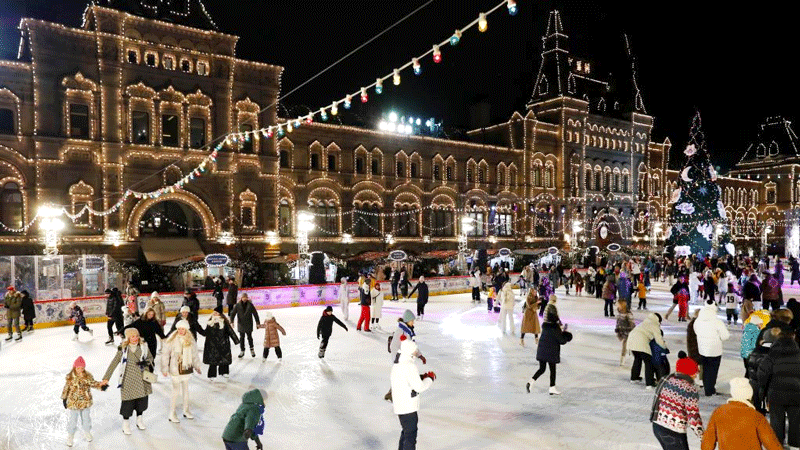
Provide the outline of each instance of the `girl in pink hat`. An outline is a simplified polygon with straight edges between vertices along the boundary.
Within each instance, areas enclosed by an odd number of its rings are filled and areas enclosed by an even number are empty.
[[[88,442],[92,441],[91,426],[90,409],[92,402],[91,388],[99,389],[106,386],[108,382],[102,381],[95,381],[92,375],[85,370],[86,363],[83,358],[79,356],[75,361],[72,369],[66,377],[66,382],[61,396],[64,406],[70,413],[67,427],[68,431],[67,446],[72,446],[74,434],[77,429],[77,421],[80,416],[85,437]]]

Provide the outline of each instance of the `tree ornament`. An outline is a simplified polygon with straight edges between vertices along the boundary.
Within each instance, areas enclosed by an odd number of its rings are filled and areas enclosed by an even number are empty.
[[[691,166],[688,166],[682,170],[681,173],[681,179],[686,182],[689,183],[695,180],[691,179],[688,174],[691,169]]]
[[[680,212],[685,215],[693,214],[695,211],[695,207],[692,203],[684,202],[674,207]]]
[[[716,181],[717,177],[717,173],[713,166],[709,166],[709,174],[712,181]]]
[[[729,255],[735,255],[735,246],[733,243],[729,242],[724,245],[724,246]]]
[[[727,219],[727,213],[725,209],[725,207],[722,201],[717,201],[717,206],[720,218],[724,220]]]
[[[674,203],[678,201],[680,197],[681,193],[681,188],[676,188],[672,193],[670,199],[670,203]]]
[[[702,236],[706,238],[706,240],[711,241],[712,235],[714,229],[712,225],[710,224],[697,224],[696,229]]]
[[[694,155],[697,151],[697,150],[694,144],[689,144],[686,148],[684,152],[684,154],[690,157]]]

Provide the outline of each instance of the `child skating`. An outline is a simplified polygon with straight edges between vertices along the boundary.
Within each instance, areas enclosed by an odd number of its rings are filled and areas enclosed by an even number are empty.
[[[617,305],[618,314],[616,320],[615,332],[622,345],[620,361],[620,366],[623,365],[627,350],[627,342],[629,334],[635,327],[635,323],[633,314],[625,308],[625,304],[622,302],[618,302]],[[640,282],[639,289],[641,290],[644,284]]]
[[[64,406],[69,412],[69,419],[67,429],[68,435],[66,445],[72,447],[74,439],[74,434],[77,429],[77,421],[80,416],[85,438],[87,442],[92,442],[90,409],[92,405],[92,397],[90,388],[99,389],[106,387],[108,382],[100,381],[95,381],[92,375],[85,370],[86,364],[83,358],[79,356],[75,361],[72,369],[66,377],[66,382],[61,395],[62,401]]]
[[[737,294],[734,289],[732,284],[728,284],[728,289],[725,295],[726,308],[727,324],[731,326],[731,320],[733,317],[733,324],[738,324],[738,309],[739,299]]]
[[[646,298],[648,289],[644,282],[639,282],[637,287],[639,303],[638,304],[637,310],[647,310],[647,302]]]
[[[331,306],[327,306],[324,311],[318,323],[317,330],[317,338],[321,340],[318,357],[320,358],[324,358],[330,337],[332,334],[332,326],[334,322],[343,328],[348,331],[346,325],[333,315],[333,309]]]
[[[78,341],[79,331],[81,329],[87,332],[91,335],[93,335],[92,329],[87,328],[84,314],[82,309],[78,306],[77,302],[74,301],[70,303],[69,318],[74,324],[73,328],[74,334],[73,341]]]
[[[267,360],[270,348],[274,348],[279,361],[282,361],[282,351],[280,345],[280,338],[278,332],[280,331],[285,337],[286,333],[285,330],[277,321],[270,311],[265,311],[265,318],[263,324],[257,325],[257,328],[261,328],[265,329],[263,356],[262,362]]]

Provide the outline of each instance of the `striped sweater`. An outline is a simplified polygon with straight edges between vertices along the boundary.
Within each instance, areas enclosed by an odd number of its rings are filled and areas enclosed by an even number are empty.
[[[679,433],[686,433],[687,425],[698,437],[702,437],[703,430],[702,419],[698,410],[699,394],[697,387],[689,377],[683,374],[673,373],[666,377],[659,385],[656,391],[651,414],[650,421],[663,427]]]

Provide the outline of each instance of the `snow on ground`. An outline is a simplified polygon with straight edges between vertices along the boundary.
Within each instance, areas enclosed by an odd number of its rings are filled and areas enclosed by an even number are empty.
[[[614,334],[615,319],[602,317],[602,299],[568,296],[558,289],[561,320],[568,324],[576,339],[562,348],[562,363],[557,367],[560,396],[549,396],[547,373],[526,394],[524,386],[538,367],[532,335],[523,349],[518,337],[502,336],[496,325],[497,314],[487,313],[485,304],[474,306],[468,294],[431,297],[424,321],[417,321],[418,344],[429,362],[419,370],[434,370],[438,377],[430,390],[422,394],[418,444],[421,450],[512,449],[533,445],[542,449],[658,449],[648,418],[653,392],[628,382],[631,357],[619,368],[620,345]],[[323,307],[292,308],[272,311],[288,333],[280,338],[285,360],[278,364],[272,351],[268,362],[261,361],[263,330],[255,331],[257,358],[236,359],[239,350],[235,348],[230,380],[210,384],[205,375],[194,375],[190,383],[193,420],[182,419],[180,425],[167,422],[170,382],[160,377],[145,414],[146,432],[133,428],[133,436],[122,435],[119,392],[112,387],[105,392],[95,391],[92,412],[94,443],[85,443],[79,428],[74,449],[96,448],[193,450],[222,448],[221,433],[244,392],[255,387],[267,391],[265,435],[261,438],[265,449],[396,449],[400,423],[383,396],[389,387],[391,357],[387,351],[387,335],[406,307],[415,311],[415,303],[385,302],[381,330],[372,334],[354,331],[359,307],[350,305],[349,333],[336,326],[324,361],[317,358],[316,324]],[[4,343],[0,356],[0,450],[64,449],[67,415],[59,399],[65,376],[78,354],[87,360],[87,369],[99,380],[116,349],[105,345],[105,323],[90,325],[96,337],[81,332],[81,340],[73,343],[71,328],[39,329],[18,343]],[[739,352],[740,327],[732,327],[731,339],[726,342],[717,389],[729,393],[728,379],[744,374]],[[679,350],[685,348],[686,323],[677,323],[677,309],[672,320],[663,324],[673,366]],[[664,313],[672,302],[664,284],[657,283],[648,300],[649,310]],[[701,397],[701,414],[706,422],[714,408],[726,402],[728,396]],[[515,321],[518,331],[521,320],[521,305],[517,303]],[[647,312],[634,311],[638,323]],[[698,439],[691,435],[690,446],[699,447]]]

